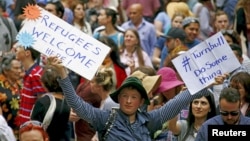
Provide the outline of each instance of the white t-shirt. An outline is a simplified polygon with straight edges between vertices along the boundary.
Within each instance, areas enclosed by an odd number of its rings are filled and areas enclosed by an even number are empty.
[[[5,119],[1,114],[0,117],[0,140],[3,141],[16,141],[16,139],[11,128],[9,127]]]

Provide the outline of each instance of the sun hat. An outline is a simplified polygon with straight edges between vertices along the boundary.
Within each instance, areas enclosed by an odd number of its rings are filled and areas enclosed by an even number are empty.
[[[185,83],[179,80],[178,79],[176,73],[172,68],[168,67],[162,67],[164,68],[160,68],[157,72],[157,74],[162,76],[162,80],[160,85],[156,91],[156,93],[160,93],[171,89],[177,86],[182,85]]]
[[[139,70],[138,70],[134,72],[129,76],[132,77],[130,76],[136,77],[141,81],[143,86],[146,90],[147,94],[151,93],[149,92],[153,92],[157,89],[161,82],[161,76],[159,75],[150,76],[144,73]]]
[[[178,38],[182,41],[184,41],[186,37],[186,33],[182,28],[172,27],[171,27],[168,32],[166,36],[164,36],[168,39],[172,39],[171,38],[175,39]]]
[[[148,98],[146,89],[143,86],[141,80],[136,77],[128,76],[130,77],[128,77],[124,80],[122,84],[117,90],[110,94],[110,96],[114,102],[119,103],[118,100],[118,96],[123,89],[131,86],[136,88],[141,95],[143,99],[144,97],[145,101],[144,103],[148,105],[150,104],[149,98]]]

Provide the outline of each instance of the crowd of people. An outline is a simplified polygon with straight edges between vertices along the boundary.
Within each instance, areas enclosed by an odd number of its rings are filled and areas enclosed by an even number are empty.
[[[250,0],[244,0],[101,0],[0,0],[0,113],[0,141],[27,141],[31,140],[52,141],[111,141],[115,140],[160,141],[208,141],[208,125],[250,125],[250,10]],[[35,50],[32,46],[26,47],[19,43],[16,37],[24,24],[25,16],[22,10],[29,5],[37,5],[86,34],[109,47],[110,51],[102,62],[93,78],[90,81],[62,65],[62,60],[55,56],[47,56]],[[240,64],[239,68],[225,74],[216,76],[213,83],[195,94],[191,94],[178,71],[178,66],[173,65],[172,60],[193,47],[199,47],[199,44],[220,31]]]

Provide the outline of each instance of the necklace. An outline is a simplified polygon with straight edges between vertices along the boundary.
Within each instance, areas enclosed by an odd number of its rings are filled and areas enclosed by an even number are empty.
[[[196,138],[198,131],[200,127],[201,126],[198,127],[194,125],[193,126],[193,137]]]
[[[199,130],[200,126],[196,126],[194,125],[193,127],[196,132]]]

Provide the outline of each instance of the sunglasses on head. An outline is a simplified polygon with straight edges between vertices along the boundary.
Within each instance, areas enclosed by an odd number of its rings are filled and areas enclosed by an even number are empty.
[[[21,129],[31,124],[34,126],[38,126],[44,128],[42,123],[38,121],[34,120],[30,120],[32,121],[28,121],[24,123],[21,125],[20,124],[20,129]]]
[[[228,116],[230,113],[231,116],[235,116],[239,115],[239,111],[225,112],[227,111],[220,111],[220,114],[223,116]]]
[[[235,31],[233,30],[221,30],[222,34],[226,34],[233,35],[235,34]]]

